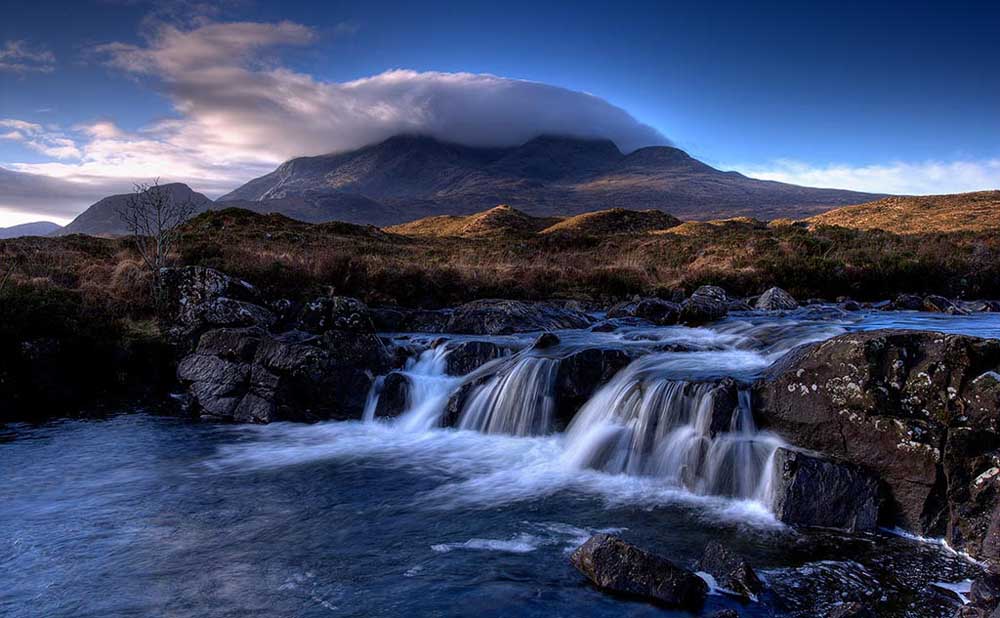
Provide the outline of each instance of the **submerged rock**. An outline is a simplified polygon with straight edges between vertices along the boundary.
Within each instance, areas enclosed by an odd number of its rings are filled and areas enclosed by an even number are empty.
[[[716,286],[701,286],[688,299],[683,302],[681,309],[680,321],[686,324],[695,325],[715,321],[725,317],[729,310],[730,298],[724,289]]]
[[[780,447],[774,454],[774,477],[772,483],[773,500],[772,507],[777,519],[787,524],[842,529],[850,531],[871,531],[877,529],[879,510],[879,483],[877,478],[856,466],[829,461]]]
[[[794,310],[799,306],[796,300],[786,291],[778,287],[772,287],[764,292],[757,300],[754,309],[771,311],[778,310]]]
[[[764,589],[764,585],[748,562],[744,557],[732,552],[716,540],[707,545],[701,558],[696,568],[713,576],[720,586],[741,596],[748,599],[755,599]]]
[[[532,303],[510,300],[480,300],[461,305],[452,311],[444,332],[483,335],[496,335],[538,331],[587,328],[591,323],[590,318],[583,312],[543,302]]]
[[[667,606],[694,609],[703,603],[708,590],[706,583],[692,572],[677,566],[668,560],[628,543],[617,537],[606,534],[596,534],[573,552],[570,559],[573,565],[599,588],[606,591],[640,598]]]
[[[945,536],[952,546],[993,562],[1000,559],[1000,414],[1000,340],[937,333],[909,331],[873,331],[843,335],[793,351],[769,369],[754,389],[755,409],[761,422],[796,445],[862,466],[878,475],[888,486],[888,517],[894,524],[923,536]]]

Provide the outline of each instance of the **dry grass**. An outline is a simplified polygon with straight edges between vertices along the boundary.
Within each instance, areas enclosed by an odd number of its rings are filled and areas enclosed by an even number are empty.
[[[933,232],[977,232],[1000,229],[1000,191],[984,191],[964,194],[930,196],[892,197],[864,204],[841,208],[812,217],[808,221],[815,225],[833,225],[855,229],[888,231],[900,234],[921,234]]]

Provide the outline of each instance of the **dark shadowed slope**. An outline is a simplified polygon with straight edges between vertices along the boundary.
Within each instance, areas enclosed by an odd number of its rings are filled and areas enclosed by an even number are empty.
[[[462,215],[478,212],[499,204],[508,204],[532,216],[565,216],[612,208],[659,209],[684,219],[710,219],[744,215],[762,219],[806,217],[835,207],[869,201],[882,196],[839,190],[810,188],[748,178],[736,172],[724,172],[703,164],[675,147],[646,147],[625,156],[611,141],[540,136],[520,146],[508,148],[473,148],[417,136],[400,136],[351,152],[294,159],[223,197],[219,201],[255,201],[297,197],[309,201],[331,196],[362,196],[383,207],[372,211],[378,217],[396,217],[395,223],[436,215]],[[354,221],[377,223],[375,218]]]
[[[37,221],[4,228],[0,228],[0,239],[8,239],[27,236],[47,236],[61,229],[60,225],[47,221]]]
[[[809,223],[868,230],[879,229],[900,234],[914,234],[936,232],[948,232],[979,231],[1000,228],[1000,190],[959,194],[927,196],[907,196],[891,197],[865,204],[841,208],[810,218]]]
[[[109,236],[127,234],[129,231],[119,215],[120,209],[126,206],[133,194],[120,194],[104,198],[88,208],[65,227],[57,233],[63,235],[79,233],[97,236]],[[168,192],[172,200],[182,202],[191,201],[195,215],[210,209],[214,204],[208,197],[194,191],[186,185],[181,183],[160,185],[160,190]]]

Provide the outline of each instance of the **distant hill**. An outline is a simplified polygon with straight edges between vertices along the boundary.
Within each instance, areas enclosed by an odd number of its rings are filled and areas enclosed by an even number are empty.
[[[680,220],[669,214],[656,210],[633,211],[617,208],[587,213],[566,218],[543,230],[543,234],[567,233],[571,234],[601,236],[617,234],[636,234],[671,228],[681,224]]]
[[[1000,228],[1000,190],[948,195],[891,197],[859,205],[841,208],[809,218],[808,223],[867,230],[879,229],[901,234],[915,234],[933,232],[979,231]]]
[[[103,198],[88,208],[65,227],[58,231],[58,235],[78,234],[86,234],[96,236],[110,236],[128,234],[129,230],[118,214],[120,209],[126,205],[132,194],[120,194]],[[196,192],[186,185],[181,183],[173,183],[158,186],[160,190],[168,192],[172,200],[179,201],[189,201],[193,204],[194,215],[213,208],[214,202],[202,194]]]
[[[61,229],[60,225],[47,221],[37,221],[4,228],[0,228],[0,239],[7,239],[28,236],[47,236]]]
[[[533,217],[506,205],[500,205],[483,212],[465,216],[453,215],[444,215],[424,218],[411,222],[385,228],[389,232],[403,235],[433,237],[461,237],[470,238],[496,235],[511,236],[528,235],[537,233],[554,223],[558,219]]]
[[[399,136],[350,152],[292,159],[269,174],[255,179],[218,200],[222,202],[261,202],[297,198],[309,203],[329,199],[365,199],[367,203],[338,216],[347,222],[386,225],[439,215],[469,215],[504,203],[534,217],[567,216],[613,208],[640,210],[657,209],[685,219],[700,220],[744,215],[762,219],[807,217],[840,206],[870,201],[884,196],[831,189],[819,189],[748,178],[738,173],[717,170],[672,147],[648,147],[624,155],[612,141],[543,136],[513,148],[479,148],[447,143],[423,136]]]

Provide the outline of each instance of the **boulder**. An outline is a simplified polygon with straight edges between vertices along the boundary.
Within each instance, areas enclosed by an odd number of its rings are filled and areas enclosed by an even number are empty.
[[[335,296],[318,298],[305,304],[299,313],[296,326],[300,330],[311,333],[321,333],[331,330],[370,334],[376,331],[369,308],[362,301],[349,297]]]
[[[780,310],[785,311],[797,309],[799,305],[795,299],[786,291],[778,287],[772,287],[764,292],[757,300],[754,308],[758,310],[773,311]]]
[[[715,612],[710,615],[710,618],[739,618],[739,614],[736,610],[732,609],[724,609]]]
[[[565,428],[576,413],[598,388],[609,381],[617,372],[631,362],[631,356],[623,350],[617,349],[588,348],[573,353],[561,360],[556,376],[555,425],[559,428]]]
[[[188,343],[209,328],[257,326],[268,327],[275,323],[277,319],[274,313],[264,307],[261,295],[253,286],[246,282],[210,268],[195,266],[178,268],[163,268],[160,272],[165,318],[168,324],[168,336],[176,342]]]
[[[944,297],[937,295],[929,295],[923,298],[922,309],[929,312],[945,313],[952,315],[966,315],[968,312],[957,305],[952,301]]]
[[[914,294],[899,294],[887,308],[898,310],[909,310],[918,311],[923,309],[924,300],[921,296]]]
[[[449,344],[449,351],[446,357],[448,375],[461,376],[467,375],[490,361],[506,356],[510,354],[510,349],[489,341],[473,341],[461,341],[453,345]]]
[[[777,432],[792,444],[858,465],[878,475],[888,487],[887,514],[892,523],[923,536],[945,536],[954,547],[986,560],[1000,560],[1000,515],[997,511],[1000,469],[1000,340],[927,332],[883,330],[848,334],[794,350],[770,368],[754,388],[755,411],[762,426]]]
[[[686,300],[682,303],[680,321],[686,324],[693,325],[716,321],[726,316],[728,309],[731,300],[725,290],[716,286],[701,286]]]
[[[860,311],[862,307],[859,302],[849,299],[838,303],[838,308],[844,311],[851,312]]]
[[[706,583],[693,573],[674,564],[668,560],[628,543],[617,537],[606,534],[596,534],[573,552],[570,559],[572,564],[600,589],[610,592],[640,598],[669,607],[694,609],[702,606],[708,590]]]
[[[712,575],[720,586],[746,599],[755,600],[764,589],[764,585],[758,577],[756,573],[745,558],[731,551],[717,541],[712,541],[706,547],[696,569]]]
[[[842,529],[850,531],[872,531],[877,528],[879,509],[879,483],[876,477],[856,466],[822,459],[780,447],[774,455],[774,475],[772,481],[773,509],[776,517],[782,522],[793,525]]]
[[[483,335],[497,335],[537,331],[588,328],[592,321],[585,313],[564,307],[542,302],[532,303],[510,300],[480,300],[464,304],[454,309],[447,322],[444,332]]]
[[[392,372],[383,378],[374,413],[375,418],[390,418],[399,416],[407,409],[409,396],[410,382],[406,376],[399,372]]]
[[[607,318],[640,318],[657,325],[674,325],[680,320],[681,306],[677,303],[656,298],[645,298],[639,300],[620,303],[611,308],[607,314]]]
[[[541,350],[552,348],[558,346],[560,343],[560,338],[553,333],[543,333],[537,337],[532,345],[532,349]]]

